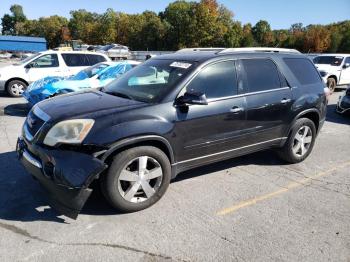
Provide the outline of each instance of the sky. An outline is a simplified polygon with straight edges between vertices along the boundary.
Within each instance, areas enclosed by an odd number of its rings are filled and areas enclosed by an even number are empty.
[[[288,29],[292,23],[300,22],[304,25],[315,24],[326,24],[350,19],[350,0],[335,0],[331,1],[327,0],[218,0],[219,3],[223,4],[235,14],[234,19],[242,22],[243,24],[248,22],[253,24],[262,19],[268,21],[273,29]],[[23,6],[25,14],[31,19],[35,19],[42,16],[59,15],[64,16],[68,18],[70,10],[84,9],[102,14],[107,8],[113,8],[114,10],[129,13],[140,13],[146,10],[150,10],[156,12],[163,11],[168,4],[174,1],[166,0],[102,0],[100,1],[92,0],[13,0],[1,0],[0,5],[0,17],[9,12],[9,9],[12,4],[19,4]]]

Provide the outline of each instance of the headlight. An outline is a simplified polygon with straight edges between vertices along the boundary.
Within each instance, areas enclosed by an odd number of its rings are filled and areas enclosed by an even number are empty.
[[[323,77],[325,77],[328,73],[324,71],[320,71],[320,75]]]
[[[71,120],[68,120],[60,122],[53,126],[49,131],[46,136],[43,143],[49,146],[54,146],[58,143],[73,144],[79,144],[83,141],[90,131],[94,124],[94,120],[90,119],[75,119]]]

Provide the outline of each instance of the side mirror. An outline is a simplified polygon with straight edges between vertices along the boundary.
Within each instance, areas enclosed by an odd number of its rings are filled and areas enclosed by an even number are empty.
[[[33,67],[33,64],[31,63],[29,63],[23,67],[26,69],[29,69]]]
[[[343,66],[344,70],[345,69],[350,67],[350,63],[345,63]]]
[[[208,105],[207,99],[205,95],[205,94],[199,92],[191,93],[187,92],[182,96],[177,98],[176,100],[176,104],[180,106],[189,105]]]

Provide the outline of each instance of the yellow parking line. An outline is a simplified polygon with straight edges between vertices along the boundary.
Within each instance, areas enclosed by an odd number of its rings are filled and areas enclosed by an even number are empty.
[[[310,181],[320,177],[328,175],[337,170],[346,167],[350,165],[350,161],[348,161],[327,170],[319,173],[314,176],[305,178],[291,183],[279,190],[260,196],[244,201],[241,202],[233,206],[226,208],[223,209],[217,212],[217,215],[221,216],[226,215],[230,213],[232,213],[242,208],[249,206],[254,205],[261,201],[269,199],[289,191],[289,190],[306,185]]]

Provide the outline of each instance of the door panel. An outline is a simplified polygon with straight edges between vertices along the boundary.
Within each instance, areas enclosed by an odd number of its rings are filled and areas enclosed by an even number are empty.
[[[179,138],[176,144],[180,147],[176,150],[178,153],[178,161],[181,161],[236,148],[247,144],[249,142],[244,138],[245,132],[245,112],[246,104],[244,96],[212,102],[207,105],[193,105],[188,107],[188,111],[180,108],[176,109],[177,118],[175,128],[175,135]],[[234,108],[242,108],[244,111],[235,112]]]
[[[269,58],[245,59],[237,61],[238,85],[239,91],[246,94],[247,112],[246,127],[249,134],[249,140],[253,143],[260,143],[275,139],[281,138],[287,124],[291,121],[289,112],[292,104],[292,94],[290,89],[287,85],[286,81],[279,71],[275,63]]]
[[[247,95],[247,128],[251,134],[251,142],[256,143],[262,142],[282,137],[285,129],[290,122],[290,111],[292,100],[291,92],[290,88],[283,88],[268,92],[249,95]]]

